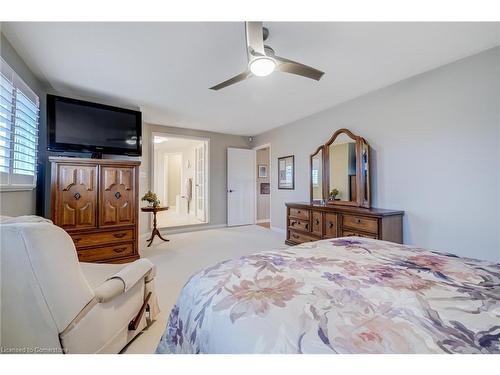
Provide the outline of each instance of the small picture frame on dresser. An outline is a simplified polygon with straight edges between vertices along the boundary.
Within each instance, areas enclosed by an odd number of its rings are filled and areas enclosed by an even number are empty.
[[[278,189],[283,189],[294,190],[294,183],[295,179],[294,170],[294,155],[287,156],[278,158]]]

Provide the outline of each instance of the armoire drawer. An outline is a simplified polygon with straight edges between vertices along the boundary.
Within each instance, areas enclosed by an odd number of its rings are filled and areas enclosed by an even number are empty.
[[[353,229],[358,229],[367,232],[378,234],[378,218],[372,218],[360,216],[350,215],[343,215],[342,227],[347,227]]]
[[[84,262],[90,262],[106,260],[134,255],[134,242],[125,243],[105,246],[104,246],[87,249],[77,250],[79,261]]]
[[[319,236],[322,236],[323,232],[323,216],[322,212],[318,211],[312,211],[312,227],[311,232]]]
[[[129,241],[134,239],[134,229],[125,229],[123,230],[119,230],[102,232],[88,233],[74,233],[70,234],[77,248],[117,242]]]
[[[303,233],[291,230],[289,232],[289,240],[294,242],[296,243],[300,243],[317,241],[320,239]]]
[[[301,220],[293,218],[289,218],[289,227],[295,229],[306,231],[310,231],[310,225],[308,220]]]
[[[324,237],[329,238],[333,238],[337,237],[337,214],[327,213],[326,213],[324,217],[325,223]]]
[[[309,220],[310,214],[310,210],[294,208],[290,208],[289,211],[289,216],[292,217],[305,220]]]
[[[354,236],[367,238],[378,239],[378,236],[375,235],[358,232],[345,229],[344,228],[341,232],[340,238],[341,237],[347,237]]]

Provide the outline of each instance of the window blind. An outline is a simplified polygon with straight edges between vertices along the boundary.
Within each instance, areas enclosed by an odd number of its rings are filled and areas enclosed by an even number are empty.
[[[2,188],[33,188],[36,184],[36,171],[39,116],[39,98],[5,62],[1,59],[0,86],[0,184]]]

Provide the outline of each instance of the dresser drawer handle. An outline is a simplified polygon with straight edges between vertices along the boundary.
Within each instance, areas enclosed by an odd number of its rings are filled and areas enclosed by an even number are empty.
[[[297,210],[297,213],[300,214],[302,212],[299,210]]]
[[[297,222],[296,221],[292,221],[291,224],[291,226],[295,226],[295,225]]]
[[[74,198],[77,200],[79,200],[81,197],[81,195],[77,192],[74,194]]]
[[[308,229],[308,225],[310,224],[306,223],[305,225],[305,229]]]
[[[128,234],[126,233],[114,233],[113,236],[117,238],[122,238],[126,236]]]
[[[117,253],[121,253],[127,249],[127,247],[120,247],[118,248],[113,248],[113,251]]]

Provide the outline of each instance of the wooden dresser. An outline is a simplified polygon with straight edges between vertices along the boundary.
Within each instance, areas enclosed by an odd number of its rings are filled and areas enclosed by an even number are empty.
[[[53,222],[67,231],[74,241],[80,261],[87,262],[124,263],[139,259],[138,246],[138,183],[139,161],[125,160],[92,159],[57,157],[50,157],[51,167],[51,210]]]
[[[287,231],[286,244],[295,245],[300,243],[316,241],[322,239],[349,236],[357,236],[384,240],[399,243],[403,243],[402,225],[403,211],[387,210],[383,209],[328,205],[323,205],[307,203],[287,203]]]

